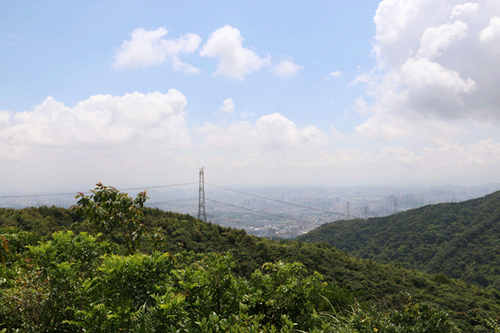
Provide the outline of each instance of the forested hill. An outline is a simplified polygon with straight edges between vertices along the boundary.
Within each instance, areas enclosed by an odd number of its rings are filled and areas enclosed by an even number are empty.
[[[441,322],[440,316],[432,313],[427,318],[422,304],[398,314],[408,303],[429,304],[439,310],[448,311],[452,320],[465,332],[488,332],[486,318],[497,322],[500,311],[500,291],[468,285],[464,282],[447,278],[442,275],[433,275],[353,257],[329,245],[290,241],[273,241],[248,235],[243,231],[202,222],[190,216],[144,208],[144,217],[140,236],[126,223],[119,229],[110,229],[109,225],[92,224],[88,221],[97,220],[107,223],[116,217],[116,206],[94,208],[87,211],[49,207],[20,209],[0,209],[0,237],[8,247],[4,247],[0,272],[0,292],[0,332],[2,320],[9,321],[29,315],[30,320],[44,320],[51,326],[55,321],[63,325],[112,325],[111,318],[126,326],[144,311],[145,302],[134,303],[130,296],[143,300],[145,296],[126,289],[138,279],[141,288],[146,288],[142,279],[156,272],[155,263],[161,257],[142,257],[156,252],[174,254],[178,253],[191,258],[189,253],[197,253],[202,256],[201,263],[193,266],[193,285],[178,280],[175,288],[192,288],[182,291],[180,296],[202,291],[199,280],[217,266],[202,264],[214,260],[206,257],[207,253],[231,254],[234,262],[229,265],[238,277],[247,278],[251,282],[241,282],[247,288],[258,282],[255,278],[257,270],[266,262],[302,262],[309,272],[319,271],[332,287],[325,295],[333,295],[329,300],[337,309],[351,311],[356,304],[366,309],[375,309],[389,315],[369,315],[356,313],[337,322],[347,325],[358,325],[348,320],[359,320],[360,325],[373,325],[366,329],[371,332],[378,325],[395,326],[394,322],[416,325],[412,316],[423,326],[434,321]],[[226,297],[243,297],[240,304],[248,314],[257,311],[255,319],[267,321],[269,313],[263,303],[252,303],[253,297],[234,294]],[[92,283],[98,284],[109,283],[110,303],[99,303],[96,297],[104,297],[102,292],[93,295]],[[185,319],[192,315],[199,304],[182,297],[184,315],[176,314]],[[289,311],[289,307],[281,304],[289,294],[278,294],[276,301],[270,298],[263,301],[276,302],[268,309],[283,306],[280,311]],[[160,298],[153,299],[150,311],[163,311],[171,305],[161,305]],[[146,273],[134,273],[140,262],[149,259]],[[148,293],[163,289],[159,275],[150,278],[161,285],[153,285]],[[95,243],[96,239],[78,235],[82,230],[94,235],[106,243]],[[121,273],[121,268],[134,275],[130,278],[115,275]],[[82,244],[95,250],[74,250]],[[61,230],[71,231],[75,234],[53,234]],[[402,325],[400,330],[388,330],[382,332],[407,332]],[[180,301],[179,296],[164,296],[173,301]],[[125,313],[120,302],[125,302],[130,309]],[[181,259],[182,265],[195,259]],[[175,272],[189,272],[185,266]],[[108,320],[99,323],[107,311]],[[203,308],[210,313],[213,304]],[[42,304],[48,309],[44,318]],[[176,273],[167,279],[179,279]],[[53,309],[61,306],[61,314]],[[192,325],[209,319],[204,317]],[[51,285],[60,280],[63,285]],[[429,332],[423,328],[414,332]],[[19,307],[29,312],[18,312]],[[228,326],[231,319],[224,319]],[[284,292],[289,289],[275,289]],[[291,305],[298,301],[291,299]],[[263,292],[257,290],[255,296]],[[110,256],[118,254],[124,257]]]
[[[440,273],[484,286],[490,286],[500,290],[500,191],[487,196],[459,203],[446,203],[426,206],[385,217],[339,221],[323,225],[308,233],[299,237],[300,240],[314,242],[325,242],[359,257],[372,259],[378,262],[389,262],[400,263],[407,267],[420,269],[432,273]]]

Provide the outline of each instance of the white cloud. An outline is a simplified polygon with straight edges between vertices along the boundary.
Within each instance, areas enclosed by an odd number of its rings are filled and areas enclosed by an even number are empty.
[[[425,5],[425,1],[418,0],[414,1],[384,0],[379,3],[374,19],[376,26],[376,42],[383,44],[389,44],[397,42],[401,37],[401,35],[411,23],[415,21],[418,16],[419,7]],[[387,19],[392,16],[392,21]]]
[[[435,27],[431,27],[425,30],[420,41],[420,48],[418,52],[418,56],[433,59],[441,56],[445,52],[447,48],[455,42],[457,42],[466,37],[468,27],[464,22],[456,21],[451,24],[445,24]]]
[[[409,56],[414,56],[419,47],[420,41],[425,30],[432,27],[436,27],[450,22],[448,20],[455,0],[438,1],[428,0],[416,0],[412,1],[392,0],[384,0],[379,3],[374,19],[376,26],[376,31],[373,50],[377,56],[378,66],[392,66],[404,63]]]
[[[155,30],[146,30],[142,28],[135,29],[131,34],[131,39],[123,42],[120,48],[115,56],[114,67],[122,69],[148,67],[161,64],[168,60],[172,62],[173,69],[193,74],[199,72],[199,69],[180,60],[180,55],[194,53],[198,48],[201,43],[201,37],[195,34],[186,34],[176,39],[164,39],[168,32],[165,28],[161,27]]]
[[[246,76],[266,66],[270,65],[270,57],[264,58],[259,56],[253,51],[247,48],[243,47],[243,38],[239,30],[231,26],[227,25],[218,29],[212,33],[200,52],[201,56],[216,58],[219,60],[215,74],[241,80]]]
[[[131,93],[121,96],[95,95],[79,102],[73,106],[67,106],[51,97],[47,98],[31,110],[20,112],[0,112],[0,173],[13,175],[8,183],[12,190],[42,192],[64,188],[71,190],[81,188],[86,189],[100,179],[110,184],[145,184],[162,179],[167,182],[170,173],[179,174],[175,178],[182,177],[186,163],[190,163],[189,156],[180,157],[183,152],[191,147],[191,139],[185,118],[187,99],[181,92],[172,89],[167,92]]]
[[[256,121],[256,126],[255,126],[257,134],[262,143],[274,149],[278,149],[289,145],[293,146],[297,145],[313,143],[317,144],[321,143],[323,136],[322,132],[314,126],[309,126],[299,130],[296,125],[290,120],[278,113],[275,113],[263,116]]]
[[[342,133],[333,127],[326,133],[313,126],[300,127],[292,121],[280,114],[269,114],[259,118],[254,122],[238,122],[223,126],[212,124],[205,124],[198,132],[203,141],[200,151],[204,151],[203,164],[208,166],[212,173],[211,177],[218,177],[223,174],[234,182],[250,184],[334,184],[338,185],[369,184],[420,184],[424,183],[445,184],[449,182],[463,183],[486,182],[500,176],[500,172],[496,169],[500,164],[500,137],[497,133],[495,138],[478,140],[465,144],[454,143],[449,141],[433,142],[417,147],[402,141],[386,143],[359,135]],[[443,131],[444,135],[457,134],[436,125],[434,130]],[[492,130],[482,129],[491,134]]]
[[[28,150],[40,146],[50,147],[67,146],[96,145],[102,146],[126,143],[137,139],[162,140],[172,145],[187,144],[189,140],[184,123],[184,110],[187,104],[185,96],[177,90],[171,89],[166,94],[158,92],[144,94],[135,92],[121,96],[101,95],[92,96],[80,102],[73,107],[69,107],[51,97],[47,97],[43,102],[30,111],[11,113],[8,118],[2,113],[2,125],[0,129],[0,138],[10,146]]]
[[[365,95],[356,100],[354,108],[364,119],[356,128],[356,132],[348,138],[365,147],[362,153],[367,165],[372,165],[376,172],[382,172],[383,159],[392,161],[397,167],[386,166],[401,181],[419,178],[426,182],[485,182],[500,178],[500,149],[500,98],[497,92],[500,74],[499,42],[500,32],[500,2],[493,0],[485,0],[478,3],[458,3],[454,0],[439,1],[421,0],[410,1],[400,0],[382,0],[375,16],[376,30],[373,48],[376,55],[377,64],[368,75],[363,74],[355,81],[366,83]],[[371,149],[367,140],[372,140],[379,148]]]
[[[197,74],[201,71],[198,68],[190,64],[183,62],[177,57],[173,57],[172,60],[172,65],[174,70],[176,71],[180,71],[184,72],[188,74]]]
[[[355,110],[358,114],[366,116],[371,114],[371,111],[369,103],[362,97],[358,97],[354,102],[354,112]]]
[[[120,96],[94,95],[70,107],[52,98],[48,98],[32,110],[17,113],[0,110],[0,172],[5,175],[3,186],[22,190],[31,185],[39,193],[56,183],[65,189],[78,187],[79,182],[91,185],[98,179],[112,185],[172,183],[194,178],[199,165],[207,166],[211,182],[241,184],[320,184],[324,185],[383,184],[475,183],[498,181],[500,177],[500,96],[498,92],[500,73],[498,22],[500,4],[499,0],[482,0],[478,6],[465,4],[457,0],[382,0],[375,16],[376,32],[373,43],[377,62],[374,69],[358,76],[357,81],[366,83],[366,94],[357,99],[354,108],[362,119],[354,131],[337,124],[324,124],[325,131],[311,124],[300,124],[280,113],[262,115],[262,110],[245,110],[251,117],[245,121],[206,124],[199,128],[187,122],[187,99],[181,92],[174,90],[163,93],[133,93]],[[240,79],[269,65],[270,61],[243,46],[243,39],[237,29],[227,26],[214,32],[201,51],[202,55],[219,59],[217,74]],[[143,31],[144,45],[135,49],[125,42],[122,50],[133,50],[121,62],[144,66],[169,61],[180,70],[191,70],[176,56],[195,51],[200,44],[192,37],[176,39],[165,54],[166,30]]]
[[[0,128],[4,127],[4,126],[8,125],[10,117],[10,113],[8,111],[4,111],[0,110]]]
[[[233,98],[228,98],[223,101],[223,105],[221,106],[220,111],[226,113],[230,113],[234,112],[235,108],[235,105],[233,100],[231,99]]]
[[[3,190],[14,189],[23,192],[42,192],[57,190],[87,189],[98,180],[117,186],[131,186],[164,183],[177,183],[194,179],[198,166],[205,165],[209,171],[210,181],[214,183],[253,184],[292,184],[343,185],[397,183],[419,184],[432,181],[446,182],[452,180],[460,182],[486,181],[500,174],[500,136],[497,126],[466,120],[459,130],[442,119],[423,124],[421,115],[414,115],[415,122],[425,126],[411,127],[400,118],[373,117],[363,125],[368,130],[379,131],[381,126],[405,132],[424,144],[415,146],[415,139],[408,144],[405,140],[384,142],[365,135],[340,131],[333,126],[326,132],[313,125],[299,125],[282,114],[274,113],[261,116],[254,121],[239,121],[227,124],[208,123],[199,128],[191,126],[186,122],[186,97],[178,90],[170,90],[166,93],[132,93],[121,96],[99,95],[92,96],[72,106],[67,106],[53,98],[48,98],[32,110],[19,113],[0,111],[0,172],[9,176],[4,179]],[[469,138],[479,127],[483,135],[473,140],[460,142],[452,139],[457,137]],[[428,133],[433,133],[434,141],[425,141]]]
[[[480,33],[480,38],[481,42],[486,43],[493,42],[494,40],[497,44],[498,43],[500,42],[500,16],[496,16],[491,18],[487,27],[483,29]]]
[[[298,128],[295,123],[279,113],[274,113],[259,117],[254,123],[244,121],[231,124],[226,127],[221,127],[214,124],[207,124],[200,129],[204,137],[204,145],[214,147],[241,150],[243,154],[247,151],[245,147],[257,147],[261,153],[271,153],[281,149],[287,150],[314,145],[320,145],[326,143],[327,137],[320,130],[313,126],[307,126],[303,128]]]
[[[278,113],[274,113],[259,117],[255,122],[242,121],[223,126],[215,124],[205,124],[197,133],[203,138],[200,150],[204,152],[203,163],[212,170],[218,170],[219,176],[230,177],[235,183],[254,184],[303,184],[306,178],[308,182],[314,181],[311,167],[318,165],[328,165],[330,162],[320,157],[327,148],[328,135],[313,126],[298,127],[293,121]]]
[[[299,71],[303,69],[303,66],[298,65],[291,60],[283,60],[273,68],[273,73],[279,77],[288,78],[296,75]]]
[[[465,105],[464,98],[475,91],[477,87],[476,83],[470,78],[463,79],[458,72],[445,68],[438,63],[430,61],[426,59],[416,59],[410,58],[400,69],[402,92],[407,96],[407,106],[416,112],[437,114],[444,117],[461,115],[461,111]]]
[[[479,8],[479,4],[474,2],[468,2],[466,3],[457,5],[453,7],[452,12],[450,16],[451,19],[464,18],[469,17],[476,13],[477,12]]]
[[[398,0],[382,0],[375,16],[376,32],[374,39],[374,50],[377,57],[377,65],[368,83],[365,101],[362,108],[367,119],[357,127],[358,133],[390,140],[397,138],[413,145],[441,141],[455,141],[488,139],[482,129],[485,123],[492,122],[500,126],[500,97],[496,91],[500,74],[500,60],[498,56],[500,36],[500,2],[493,0],[484,0],[479,4],[470,2],[459,4],[454,0],[439,1],[421,0],[410,1]],[[471,136],[463,137],[464,132]]]
[[[342,71],[337,70],[337,71],[330,72],[327,77],[327,79],[337,78],[341,76],[342,76]]]

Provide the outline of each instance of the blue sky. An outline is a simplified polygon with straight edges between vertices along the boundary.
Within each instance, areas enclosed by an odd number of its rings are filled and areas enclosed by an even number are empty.
[[[500,56],[500,2],[494,0],[382,0],[357,2],[335,1],[294,2],[286,1],[13,1],[0,4],[0,173],[5,175],[3,191],[36,191],[87,188],[99,180],[117,186],[178,182],[196,178],[196,170],[203,165],[215,183],[265,185],[392,185],[472,184],[500,182]]]
[[[374,32],[373,14],[376,8],[376,2],[365,2],[358,6],[343,2],[319,1],[312,3],[281,1],[256,1],[248,2],[218,1],[214,2],[194,1],[125,1],[116,2],[90,1],[81,2],[53,1],[46,2],[23,1],[5,3],[2,9],[0,28],[5,52],[0,54],[0,72],[3,78],[0,84],[0,109],[22,111],[30,109],[50,96],[70,106],[94,94],[122,95],[128,92],[165,91],[172,87],[183,92],[189,99],[189,116],[194,125],[213,118],[222,100],[231,96],[240,111],[260,115],[276,112],[282,113],[299,124],[316,123],[326,130],[331,122],[344,129],[351,129],[357,117],[348,111],[361,90],[348,84],[361,71],[373,67],[374,58],[371,54],[371,42]],[[225,25],[231,25],[240,30],[246,46],[263,56],[270,55],[275,60],[291,59],[304,68],[296,77],[289,79],[276,78],[267,69],[251,75],[242,81],[213,76],[216,64],[215,60],[201,58],[194,54],[186,58],[201,69],[200,75],[190,76],[173,70],[168,64],[136,70],[117,70],[112,67],[114,53],[135,28],[154,29],[165,26],[171,39],[190,32],[200,35],[205,42],[211,32]],[[330,80],[325,79],[329,73],[338,70],[344,72],[341,77]]]

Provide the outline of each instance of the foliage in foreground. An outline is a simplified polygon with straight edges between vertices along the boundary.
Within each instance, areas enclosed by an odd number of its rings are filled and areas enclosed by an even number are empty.
[[[311,273],[300,263],[267,263],[253,272],[249,278],[240,277],[233,271],[236,264],[232,256],[212,253],[202,254],[187,252],[174,255],[156,252],[150,255],[140,253],[124,256],[113,253],[113,246],[85,233],[76,234],[69,231],[54,233],[50,240],[29,247],[24,256],[8,267],[13,280],[3,286],[0,298],[0,325],[9,331],[36,332],[167,332],[171,331],[190,332],[240,332],[275,331],[290,332],[298,329],[316,332],[454,332],[454,326],[444,313],[422,304],[410,304],[404,310],[383,314],[363,310],[358,306],[349,306],[336,297],[335,288],[326,282],[320,273]]]
[[[99,185],[90,197],[81,196],[79,207],[71,210],[44,207],[19,211],[7,209],[0,218],[2,239],[0,274],[0,333],[3,327],[9,332],[114,332],[118,331],[151,332],[177,331],[182,332],[280,332],[304,331],[319,332],[455,332],[453,321],[442,309],[441,301],[450,299],[428,298],[439,294],[434,283],[424,275],[410,276],[415,273],[350,258],[332,248],[293,242],[273,242],[249,236],[240,231],[202,223],[189,216],[144,209],[142,199],[136,200],[120,194],[117,190]],[[489,332],[486,325],[498,325],[493,318],[486,324],[482,314],[458,323],[469,325],[467,332]],[[473,297],[487,310],[496,311],[479,290],[472,288]],[[411,301],[397,289],[402,286],[417,296]],[[44,217],[40,220],[29,218],[24,212],[36,212]],[[470,296],[457,295],[458,304],[465,304]],[[382,305],[368,298],[367,293],[387,303]],[[457,284],[449,282],[439,287],[457,289]],[[426,299],[437,300],[430,306]],[[53,232],[62,228],[74,230]],[[355,304],[354,295],[361,303]],[[318,274],[315,269],[328,274]]]

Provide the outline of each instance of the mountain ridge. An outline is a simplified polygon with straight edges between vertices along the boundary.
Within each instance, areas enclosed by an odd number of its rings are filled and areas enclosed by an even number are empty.
[[[449,279],[440,275],[432,275],[387,264],[379,264],[372,261],[353,257],[340,250],[325,244],[314,244],[295,241],[275,241],[248,235],[242,230],[222,227],[217,225],[200,221],[191,216],[147,208],[145,212],[145,224],[147,231],[139,248],[146,253],[157,251],[173,253],[179,253],[186,250],[201,253],[215,252],[220,253],[231,253],[238,264],[235,270],[243,276],[248,276],[263,263],[281,260],[288,262],[302,262],[310,271],[317,271],[324,275],[327,280],[340,288],[339,293],[347,293],[343,296],[348,299],[353,297],[362,303],[371,304],[387,309],[394,309],[399,307],[408,294],[418,302],[431,303],[448,312],[465,329],[469,329],[485,318],[500,313],[500,293],[470,285],[462,281]],[[0,209],[0,225],[4,230],[19,229],[29,232],[34,237],[28,245],[36,244],[50,236],[56,230],[88,231],[87,226],[76,211],[54,207],[18,209]]]
[[[444,273],[450,277],[463,279],[468,282],[500,289],[500,190],[486,196],[457,203],[444,203],[426,206],[385,217],[337,221],[323,225],[318,228],[298,237],[298,240],[313,242],[325,242],[356,256],[385,263],[393,262],[401,264],[408,268],[418,269],[431,273]]]

